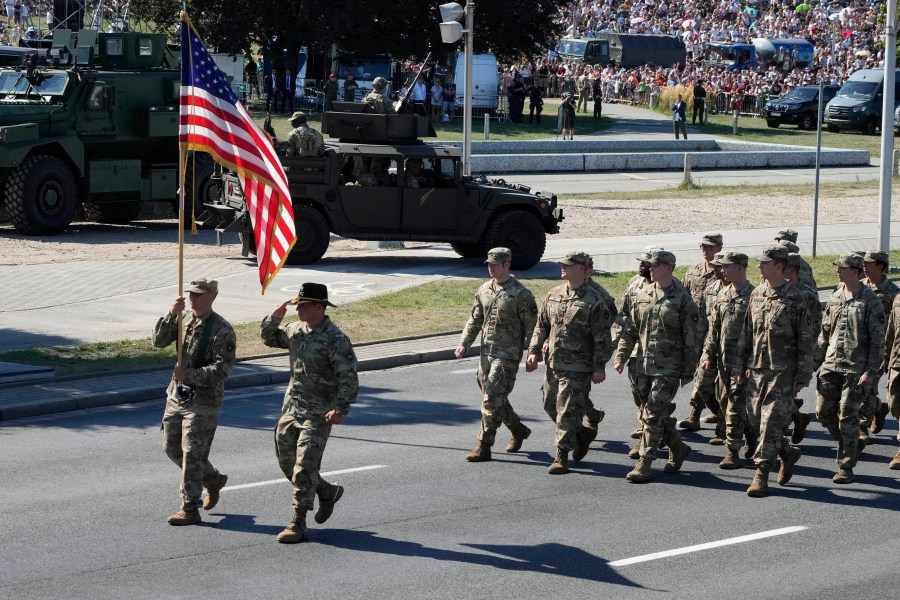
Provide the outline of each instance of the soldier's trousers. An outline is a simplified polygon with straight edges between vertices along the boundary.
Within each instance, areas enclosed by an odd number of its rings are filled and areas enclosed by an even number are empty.
[[[275,441],[276,455],[281,469],[293,486],[293,506],[295,510],[306,511],[313,510],[316,493],[322,494],[333,486],[320,477],[321,462],[332,426],[324,421],[312,420],[302,420],[289,415],[282,415],[275,428]]]
[[[707,371],[698,366],[695,375],[693,383],[694,384],[690,400],[690,406],[701,409],[708,408],[712,413],[717,415],[721,412],[719,400],[716,391],[717,372],[713,369]]]
[[[866,389],[856,385],[860,375],[829,372],[823,372],[818,375],[817,388],[817,416],[822,426],[826,428],[838,442],[837,465],[842,468],[853,468],[857,461],[857,441],[859,437],[859,415],[860,407],[866,396]]]
[[[748,427],[760,440],[753,456],[755,463],[761,467],[771,469],[782,452],[790,444],[784,434],[785,425],[792,415],[794,391],[794,372],[790,370],[779,372],[763,369],[750,369],[750,377],[747,383]]]
[[[631,357],[627,363],[627,375],[634,402],[637,409],[637,417],[640,422],[641,419],[641,413],[643,404],[643,400],[637,385],[637,380],[638,372],[636,358]]]
[[[881,377],[880,372],[876,377],[871,387],[866,388],[865,392],[865,396],[861,404],[859,412],[860,427],[870,428],[873,422],[875,414],[880,403],[878,395],[878,387]]]
[[[740,451],[746,431],[748,418],[747,409],[747,383],[735,384],[730,374],[725,370],[720,370],[716,381],[717,393],[720,400],[720,405],[725,424],[725,446],[736,452]]]
[[[207,405],[199,405],[194,402],[182,404],[168,399],[162,422],[163,447],[166,454],[181,470],[182,474],[180,488],[183,509],[195,509],[200,507],[203,488],[218,482],[219,473],[208,460],[212,442],[216,431],[220,408]]]
[[[680,440],[680,436],[675,425],[677,421],[671,416],[673,401],[680,384],[679,378],[674,376],[653,376],[637,371],[635,385],[642,401],[641,412],[641,419],[643,427],[643,433],[640,443],[640,456],[652,460],[656,458],[656,453],[664,446],[672,446]]]
[[[508,401],[508,397],[514,386],[520,360],[492,357],[482,354],[480,366],[477,375],[478,385],[482,392],[482,426],[478,439],[484,444],[490,446],[494,444],[497,429],[503,424],[513,431],[517,430],[521,424],[521,420]]]
[[[583,426],[584,411],[591,385],[591,372],[577,372],[551,369],[548,365],[546,369],[543,390],[544,407],[545,411],[556,424],[556,444],[558,448],[570,451],[575,449],[576,434]]]
[[[894,418],[900,420],[900,370],[894,368],[890,368],[888,374],[888,384],[887,399],[891,414]],[[897,440],[900,441],[900,431],[898,431]]]

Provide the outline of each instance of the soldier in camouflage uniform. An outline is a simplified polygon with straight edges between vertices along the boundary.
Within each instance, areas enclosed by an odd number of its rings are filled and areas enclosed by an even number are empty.
[[[778,232],[774,238],[775,242],[787,247],[789,253],[799,253],[799,247],[797,246],[798,234],[795,230],[790,229],[786,229]],[[812,269],[808,262],[800,256],[799,265],[799,280],[813,289],[817,289],[817,285],[813,275]]]
[[[482,393],[482,423],[477,445],[465,458],[470,462],[489,461],[497,430],[502,422],[510,429],[512,436],[506,448],[506,452],[517,452],[532,431],[522,423],[509,402],[508,396],[512,392],[521,358],[537,319],[537,305],[532,293],[510,273],[511,251],[503,246],[489,250],[486,262],[492,279],[481,286],[476,293],[470,317],[464,329],[455,353],[457,359],[462,358],[481,332],[482,340],[477,381]]]
[[[392,103],[384,98],[384,92],[386,88],[386,81],[381,77],[376,77],[373,83],[372,91],[367,95],[363,101],[367,105],[367,111],[376,114],[396,114],[396,111]]]
[[[820,422],[838,442],[837,464],[838,471],[833,478],[834,483],[847,484],[854,482],[853,468],[857,463],[860,407],[866,396],[866,391],[876,380],[883,361],[884,349],[885,318],[882,302],[869,287],[859,280],[864,268],[864,262],[858,255],[844,254],[834,263],[841,283],[829,299],[825,312],[815,354],[815,368],[820,367],[817,388],[817,414]]]
[[[682,284],[694,302],[699,312],[699,333],[700,345],[705,338],[708,325],[706,301],[706,288],[716,279],[716,275],[710,263],[721,250],[723,241],[721,233],[707,233],[702,238],[700,248],[703,258],[702,262],[689,268],[683,278]],[[705,371],[698,366],[694,379],[694,385],[690,400],[690,414],[678,425],[683,429],[695,431],[700,428],[701,415],[705,406],[713,413],[703,421],[716,423],[720,420],[719,416],[720,410],[715,391],[715,373]]]
[[[236,335],[230,324],[211,309],[219,291],[217,281],[203,278],[191,282],[185,291],[189,293],[192,315],[187,325],[183,342],[181,366],[176,367],[167,390],[167,401],[162,423],[164,452],[182,471],[180,491],[182,499],[182,508],[167,519],[171,525],[190,525],[201,522],[199,510],[203,488],[207,488],[207,496],[202,505],[205,510],[211,510],[218,502],[220,490],[225,486],[228,478],[213,467],[208,458],[224,396],[224,382],[232,370],[236,349]],[[185,310],[185,298],[179,297],[173,303],[168,313],[156,323],[152,338],[154,347],[163,348],[173,343],[179,335],[179,317]]]
[[[707,371],[715,371],[718,375],[716,385],[725,425],[724,442],[727,453],[719,465],[722,469],[736,469],[740,467],[739,452],[746,432],[747,412],[747,392],[745,383],[736,384],[731,377],[738,355],[738,342],[742,333],[750,296],[755,286],[747,280],[746,271],[749,259],[745,253],[727,252],[714,260],[723,270],[724,278],[730,282],[717,296],[709,311],[709,329],[704,345],[700,367]]]
[[[321,134],[316,130],[308,126],[306,113],[298,112],[293,113],[290,119],[290,125],[295,128],[289,133],[287,141],[288,145],[287,156],[308,157],[313,157],[320,156],[324,147],[324,140]]]
[[[586,401],[585,412],[585,416],[587,423],[586,428],[583,432],[584,436],[581,442],[584,452],[586,452],[591,442],[597,437],[598,433],[599,424],[603,419],[605,415],[604,411],[597,409],[589,396]],[[617,315],[617,309],[615,300],[609,292],[600,284],[592,278],[594,272],[593,257],[589,255],[591,262],[588,266],[588,277],[587,284],[598,294],[599,294],[609,309],[611,315]]]
[[[869,287],[881,301],[886,318],[890,313],[895,298],[900,292],[900,287],[886,277],[889,266],[889,252],[869,249],[864,256],[864,267],[866,278],[862,282]],[[860,410],[860,437],[867,441],[870,425],[872,433],[878,434],[883,428],[889,409],[886,402],[881,402],[878,397],[878,386],[881,374],[880,369],[873,384],[866,391],[866,397]],[[891,348],[885,347],[885,354],[889,353]]]
[[[815,343],[810,334],[810,319],[803,296],[784,276],[784,269],[788,260],[787,248],[779,245],[766,247],[757,259],[762,282],[752,293],[733,373],[737,385],[747,382],[748,398],[748,424],[760,442],[753,456],[757,469],[754,480],[746,492],[751,497],[767,496],[769,473],[777,458],[782,458],[777,480],[780,486],[787,484],[792,477],[794,465],[802,454],[799,448],[791,445],[784,436],[784,428],[792,413],[794,395],[809,384],[812,374],[812,351]]]
[[[560,263],[562,277],[567,283],[551,289],[543,301],[529,347],[526,368],[528,372],[536,371],[544,343],[548,340],[547,365],[543,389],[545,411],[556,423],[556,458],[547,471],[552,474],[568,473],[569,452],[575,450],[587,452],[582,442],[587,436],[581,431],[586,401],[592,384],[605,381],[605,365],[612,352],[610,329],[614,315],[601,295],[588,282],[592,258],[584,252],[569,252]]]
[[[882,373],[888,375],[887,399],[890,411],[894,418],[900,419],[900,294],[894,300],[887,321],[885,340],[885,354],[881,369]],[[900,450],[890,462],[889,468],[893,470],[900,470]],[[896,438],[900,443],[900,432]]]
[[[715,253],[714,259],[710,263],[716,278],[706,287],[704,301],[705,313],[707,324],[707,334],[713,307],[720,292],[732,283],[725,278],[723,264],[719,261],[724,258],[724,252]],[[724,445],[726,436],[725,409],[719,387],[718,381],[719,377],[718,371],[714,370],[713,374],[715,381],[714,389],[719,407],[719,416],[715,426],[715,436],[708,441],[709,445]],[[707,371],[701,367],[698,371]]]
[[[342,423],[358,393],[357,361],[351,341],[325,314],[326,306],[335,306],[328,301],[327,288],[323,284],[303,283],[296,298],[284,302],[262,321],[260,331],[262,341],[266,346],[289,349],[291,377],[282,406],[282,414],[275,428],[276,453],[280,467],[293,486],[294,518],[276,538],[280,543],[299,543],[305,538],[307,511],[312,510],[315,498],[319,499],[319,507],[314,517],[317,524],[325,523],[332,513],[336,502],[343,496],[344,487],[325,481],[320,474],[321,461],[332,426]],[[296,305],[299,321],[280,327],[289,304]]]
[[[784,273],[785,278],[799,290],[805,300],[810,320],[810,334],[813,339],[818,339],[821,328],[822,318],[822,307],[817,290],[799,280],[799,272],[803,259],[797,252],[789,251],[788,259]],[[800,410],[803,404],[803,400],[795,395],[791,419],[793,426],[793,431],[791,435],[791,444],[798,445],[805,437],[805,433],[811,421],[811,414]],[[779,243],[789,249],[797,248],[796,244],[783,241]]]
[[[633,483],[644,483],[652,480],[651,465],[661,447],[665,445],[670,448],[670,456],[664,470],[669,473],[678,472],[691,450],[680,438],[672,416],[673,401],[679,387],[688,384],[697,368],[702,341],[700,336],[698,310],[687,291],[672,275],[676,262],[675,255],[667,251],[654,251],[649,260],[652,283],[638,293],[629,309],[628,318],[622,332],[616,353],[614,367],[620,374],[634,349],[636,367],[635,386],[641,398],[643,431],[639,452],[640,457],[635,467],[626,477]]]

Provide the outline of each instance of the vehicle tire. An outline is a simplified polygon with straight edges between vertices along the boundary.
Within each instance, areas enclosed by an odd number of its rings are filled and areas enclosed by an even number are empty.
[[[38,155],[29,157],[10,173],[5,186],[5,196],[6,210],[16,230],[27,235],[55,235],[63,232],[73,219],[78,203],[76,180],[69,168],[62,160],[52,156]]]
[[[544,252],[546,245],[546,232],[537,217],[530,213],[519,210],[512,210],[498,216],[490,225],[486,237],[488,247],[508,247],[512,252],[511,268],[518,270],[527,270],[539,262]]]
[[[876,119],[871,118],[866,121],[864,125],[863,132],[867,135],[877,135],[879,125]]]
[[[286,260],[286,264],[292,265],[311,264],[319,260],[326,253],[330,240],[330,235],[328,225],[323,215],[317,210],[311,206],[303,204],[295,204],[294,209],[297,240]]]
[[[798,125],[800,130],[811,130],[815,129],[815,120],[814,116],[810,113],[806,113],[802,115]]]
[[[827,124],[826,127],[827,131],[831,133],[838,133],[840,132],[840,128],[838,126],[831,124]]]
[[[767,126],[770,128],[778,128],[780,124],[779,122],[770,120],[768,121],[767,122]]]
[[[128,202],[86,203],[83,206],[83,212],[86,220],[100,223],[115,224],[124,224],[129,223],[138,217],[143,207],[142,201],[130,201]]]
[[[191,228],[191,214],[192,208],[196,217],[204,212],[204,204],[213,202],[219,198],[221,191],[220,180],[213,180],[214,161],[209,154],[201,152],[195,152],[187,155],[187,167],[185,175],[185,228]],[[175,206],[177,211],[178,204],[176,200]]]
[[[478,258],[485,258],[487,254],[487,248],[485,244],[476,242],[477,243],[451,242],[451,247],[460,257],[473,259]]]

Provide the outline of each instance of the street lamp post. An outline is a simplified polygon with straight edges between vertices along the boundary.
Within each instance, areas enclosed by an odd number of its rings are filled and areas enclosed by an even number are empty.
[[[463,114],[463,155],[462,160],[463,176],[471,176],[472,120],[472,68],[474,25],[474,0],[468,0],[465,8],[455,2],[439,5],[442,21],[440,25],[441,38],[444,43],[457,43],[465,34],[465,51],[463,91],[464,95]],[[465,19],[465,27],[459,22]]]

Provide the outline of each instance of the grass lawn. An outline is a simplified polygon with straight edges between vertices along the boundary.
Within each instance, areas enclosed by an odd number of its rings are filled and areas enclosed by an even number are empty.
[[[343,305],[329,313],[355,343],[462,329],[468,317],[474,294],[481,282],[477,280],[455,280],[451,279],[422,285]],[[175,361],[174,345],[162,350],[154,348],[148,339],[91,344],[75,347],[52,347],[0,353],[0,361],[55,367],[57,376],[140,369],[173,365]],[[236,324],[238,356],[243,357],[281,352],[261,345],[258,333],[258,322]],[[808,257],[819,286],[835,285],[837,280],[832,256]],[[628,281],[634,273],[596,273],[594,278],[616,298],[621,298]],[[522,283],[531,289],[539,303],[549,289],[561,283],[559,279],[523,279]],[[751,263],[749,272],[751,281],[758,284],[759,278],[755,263]],[[891,251],[891,264],[900,264],[900,250]],[[676,268],[676,277],[682,277],[687,266]]]

